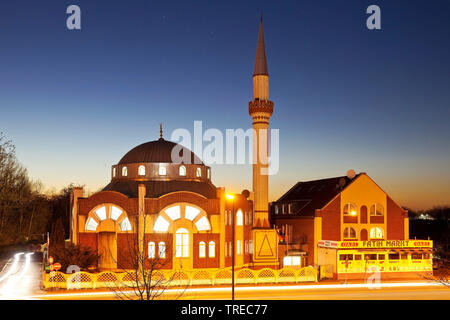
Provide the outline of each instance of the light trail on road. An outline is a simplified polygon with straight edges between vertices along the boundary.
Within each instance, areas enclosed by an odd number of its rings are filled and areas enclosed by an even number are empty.
[[[0,282],[1,282],[6,279],[16,270],[18,263],[20,259],[20,256],[24,254],[25,253],[21,252],[14,255],[14,259],[13,263],[7,272],[1,277],[0,278]]]
[[[340,291],[345,291],[349,289],[363,289],[394,288],[437,287],[445,287],[441,284],[436,282],[411,282],[409,283],[400,283],[358,284],[333,284],[311,285],[297,285],[275,286],[235,287],[235,291],[245,293],[243,292],[284,291],[293,291],[316,290],[327,290],[334,289]],[[31,297],[33,298],[60,298],[69,297],[77,298],[90,297],[113,296],[117,294],[114,292],[77,292],[73,293],[69,292],[65,293],[37,295]],[[184,295],[192,295],[206,293],[221,293],[221,294],[230,292],[231,288],[229,287],[222,287],[218,288],[189,288],[184,290],[182,289],[167,289],[164,294],[178,294],[181,290]]]
[[[30,279],[34,276],[30,272],[31,256],[35,253],[31,252],[26,253],[22,252],[14,255],[14,262],[6,273],[0,279],[0,299],[22,299],[27,298],[28,295],[32,294],[31,289],[34,284],[30,284]],[[24,261],[20,261],[22,256],[24,256]]]

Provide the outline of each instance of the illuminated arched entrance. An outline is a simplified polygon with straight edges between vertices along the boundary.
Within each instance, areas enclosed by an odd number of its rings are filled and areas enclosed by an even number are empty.
[[[169,233],[173,234],[173,251],[172,264],[174,269],[182,269],[193,270],[194,245],[195,247],[193,236],[194,233],[206,232],[211,230],[211,225],[206,213],[203,209],[194,205],[186,203],[178,203],[169,206],[161,210],[153,226],[153,231],[160,233]]]
[[[96,207],[89,213],[85,226],[85,231],[90,232],[97,232],[97,249],[99,258],[98,263],[98,267],[101,269],[117,269],[117,232],[128,232],[132,231],[132,227],[125,211],[121,208],[112,204],[103,204]]]

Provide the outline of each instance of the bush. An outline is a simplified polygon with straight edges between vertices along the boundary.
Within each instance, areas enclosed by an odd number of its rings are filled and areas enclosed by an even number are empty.
[[[96,266],[98,260],[98,256],[91,248],[78,245],[70,244],[66,247],[60,248],[56,248],[52,251],[52,255],[54,259],[54,262],[57,262],[61,264],[61,271],[66,272],[67,268],[72,265],[76,265],[83,271],[87,270],[89,267]]]

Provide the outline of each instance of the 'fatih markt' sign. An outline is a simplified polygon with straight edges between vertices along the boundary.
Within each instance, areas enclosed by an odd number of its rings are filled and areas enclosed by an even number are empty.
[[[338,241],[322,240],[318,240],[318,246],[321,247],[334,248],[338,249],[359,248],[433,248],[433,240],[379,240],[357,241]]]

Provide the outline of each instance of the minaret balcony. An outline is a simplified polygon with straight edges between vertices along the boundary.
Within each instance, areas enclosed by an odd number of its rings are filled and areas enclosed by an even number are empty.
[[[273,110],[273,102],[269,100],[262,100],[256,99],[254,100],[249,102],[249,114],[251,115],[255,113],[267,113],[272,116]]]

